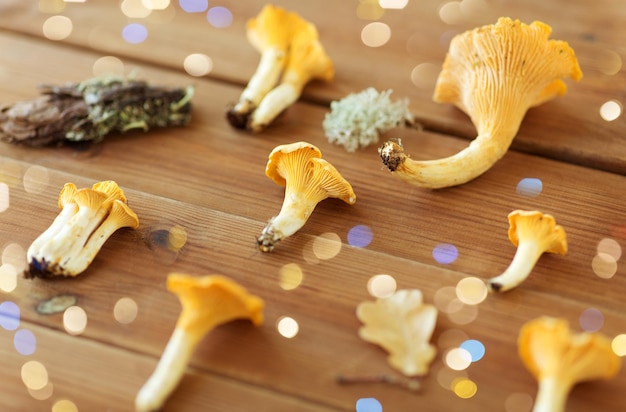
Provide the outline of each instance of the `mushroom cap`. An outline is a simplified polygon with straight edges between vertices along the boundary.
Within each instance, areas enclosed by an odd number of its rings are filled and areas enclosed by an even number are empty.
[[[608,379],[616,375],[620,368],[621,360],[619,356],[613,352],[610,339],[601,334],[587,332],[574,334],[570,331],[567,320],[543,316],[530,321],[523,325],[520,331],[518,341],[518,350],[520,358],[526,367],[538,381],[551,377],[564,384],[572,386],[579,382],[598,379]]]
[[[533,240],[541,243],[543,250],[548,253],[557,253],[563,255],[567,253],[568,247],[566,234],[562,226],[557,225],[553,216],[539,211],[530,211],[516,210],[508,214],[509,225],[508,236],[510,241],[517,247],[519,244],[520,240]]]
[[[116,198],[113,203],[107,219],[114,219],[118,228],[126,227],[130,227],[136,229],[139,225],[139,221],[138,217],[134,211],[124,202]]]
[[[229,278],[219,275],[210,275],[198,277],[180,273],[170,273],[167,278],[167,289],[178,296],[182,306],[182,312],[177,322],[177,326],[192,333],[196,332],[202,334],[216,326],[235,319],[248,319],[255,325],[261,324],[263,320],[264,301],[260,298],[249,293],[241,286]]]
[[[266,175],[276,183],[282,186],[286,186],[288,191],[301,192],[305,198],[316,201],[320,201],[329,197],[338,198],[349,204],[355,204],[356,196],[351,186],[341,175],[336,168],[321,157],[321,151],[315,146],[306,142],[298,142],[277,146],[270,154],[266,169]]]
[[[246,32],[248,40],[260,53],[267,49],[273,48],[287,52],[291,40],[293,27],[296,22],[302,19],[295,13],[287,11],[271,4],[266,4],[256,17],[248,20],[246,26]]]
[[[128,202],[126,198],[123,191],[115,181],[108,180],[110,181],[102,181],[95,183],[92,187],[92,189],[106,194],[111,201],[114,199],[118,199],[124,202]]]
[[[287,63],[284,76],[285,81],[304,85],[310,80],[315,79],[321,79],[328,82],[334,78],[334,66],[332,61],[327,54],[319,40],[317,29],[312,23],[303,20],[299,20],[294,26],[294,31]]]
[[[58,206],[62,209],[66,205],[74,202],[74,197],[77,191],[78,191],[77,187],[74,183],[68,182],[64,186],[59,195],[58,200]]]
[[[287,170],[294,169],[302,169],[313,158],[321,158],[323,153],[315,146],[306,142],[301,141],[294,143],[276,146],[270,153],[265,172],[267,177],[271,179],[277,184],[281,186],[286,186]]]
[[[551,27],[537,20],[529,25],[501,16],[496,24],[483,26],[460,34],[453,38],[437,82],[433,98],[436,102],[454,104],[470,116],[480,134],[497,127],[516,132],[527,109],[566,92],[566,84],[560,79],[568,77],[578,81],[583,75],[572,48],[565,41],[547,40],[551,32]]]

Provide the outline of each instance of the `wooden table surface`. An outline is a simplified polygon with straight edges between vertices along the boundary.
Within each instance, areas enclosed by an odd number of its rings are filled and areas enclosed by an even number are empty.
[[[208,7],[225,6],[233,18],[227,27],[214,27],[204,12],[186,13],[175,0],[163,11],[153,11],[146,17],[127,17],[121,9],[134,1],[87,0],[83,2],[3,0],[0,4],[0,105],[35,97],[38,84],[59,84],[89,79],[108,60],[116,71],[167,86],[195,86],[192,120],[188,127],[109,136],[100,144],[85,149],[68,146],[36,148],[0,143],[0,182],[6,207],[0,214],[0,297],[5,319],[15,320],[8,308],[19,308],[19,322],[0,329],[1,411],[132,411],[134,396],[156,366],[180,312],[179,300],[165,289],[165,279],[172,272],[227,275],[265,300],[265,322],[258,328],[243,320],[222,325],[207,335],[193,355],[189,368],[165,407],[165,411],[377,411],[359,399],[375,398],[386,411],[529,411],[538,386],[517,355],[516,341],[521,324],[543,315],[566,318],[575,332],[593,327],[611,339],[626,332],[626,265],[619,253],[626,244],[626,124],[624,115],[605,121],[600,108],[607,102],[626,103],[626,6],[622,0],[527,1],[468,0],[446,3],[439,0],[412,0],[401,10],[383,10],[371,1],[276,1],[314,23],[337,71],[334,81],[309,83],[301,99],[263,133],[253,135],[231,128],[224,118],[225,106],[237,100],[260,59],[245,37],[245,21],[260,12],[264,2],[210,1]],[[372,86],[380,90],[393,89],[392,99],[409,98],[410,107],[424,127],[423,131],[395,130],[382,138],[399,137],[415,159],[439,158],[461,150],[476,134],[467,116],[454,107],[432,102],[433,87],[453,34],[496,21],[502,15],[551,25],[553,38],[567,41],[576,52],[585,77],[579,82],[567,81],[568,93],[528,112],[509,152],[489,172],[465,185],[436,191],[412,187],[384,171],[374,145],[351,154],[328,141],[321,126],[330,102]],[[58,215],[57,196],[66,181],[85,188],[100,180],[116,180],[140,219],[139,229],[121,229],[110,238],[86,272],[75,278],[49,280],[12,278],[24,269],[26,248]],[[338,374],[402,376],[388,365],[386,351],[359,338],[358,303],[376,299],[368,292],[368,280],[383,273],[394,278],[398,289],[421,289],[426,303],[436,303],[440,310],[432,341],[438,353],[418,393],[386,384],[338,385],[335,379]],[[352,185],[359,199],[353,207],[334,199],[321,202],[303,229],[266,254],[257,251],[254,239],[282,204],[283,190],[263,174],[268,154],[276,145],[302,140],[315,144]],[[458,282],[469,277],[487,279],[504,271],[516,251],[507,238],[507,214],[515,209],[539,210],[552,214],[567,231],[569,250],[565,256],[543,255],[528,279],[519,288],[501,295],[490,294],[480,304],[449,305]],[[567,411],[626,411],[626,366],[613,380],[578,384],[570,394]],[[88,323],[79,334],[66,332],[63,313],[43,315],[35,311],[38,304],[62,293],[74,296]],[[451,369],[444,356],[470,338],[483,343],[485,356],[461,371]],[[179,226],[185,230],[189,240],[176,255],[150,245],[151,233]],[[360,31],[371,22],[385,23],[391,31],[389,42],[377,48],[363,45]],[[27,362],[38,362],[48,373],[48,386],[38,391],[27,388],[23,374]],[[212,71],[200,77],[187,74],[182,61],[192,53],[202,53],[212,60]],[[47,39],[42,28],[55,16],[65,16],[73,24],[70,35],[60,40]],[[280,270],[289,263],[302,269],[304,281],[292,291],[280,288]],[[315,240],[341,238],[341,250],[333,258],[317,258],[311,253]],[[365,248],[348,244],[348,232],[358,224],[370,228],[373,240]],[[127,43],[120,33],[131,22],[147,28],[145,42]],[[276,322],[287,315],[300,325],[297,335],[288,339],[279,333]],[[137,314],[126,323],[116,320],[113,309],[122,302],[136,304]],[[543,189],[531,197],[516,189],[523,178],[541,179]],[[478,391],[465,399],[451,384],[461,376],[474,382]],[[613,253],[613,277],[597,272],[598,253]],[[438,262],[436,249],[451,244],[458,254],[451,262]]]

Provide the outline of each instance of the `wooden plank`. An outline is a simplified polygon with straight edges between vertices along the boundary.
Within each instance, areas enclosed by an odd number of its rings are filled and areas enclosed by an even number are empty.
[[[626,151],[620,137],[626,133],[626,124],[622,121],[604,121],[600,115],[600,107],[607,101],[620,99],[615,91],[626,87],[626,71],[621,63],[626,59],[626,51],[621,42],[624,33],[613,23],[626,19],[626,11],[618,0],[603,0],[592,5],[582,0],[545,3],[539,0],[521,3],[501,2],[494,4],[467,1],[467,12],[453,24],[446,24],[440,17],[441,2],[437,0],[409,2],[404,10],[388,10],[378,19],[390,27],[393,36],[383,47],[367,47],[361,42],[360,31],[370,20],[358,19],[356,3],[327,1],[310,4],[281,1],[275,3],[298,12],[318,26],[321,38],[336,66],[336,79],[330,84],[315,83],[306,89],[307,100],[325,103],[371,86],[383,90],[393,88],[395,98],[410,98],[412,110],[428,130],[473,138],[475,131],[468,118],[454,107],[432,103],[435,77],[427,74],[441,66],[451,35],[480,25],[494,23],[499,16],[510,16],[528,23],[535,20],[544,21],[553,27],[553,38],[567,40],[577,52],[585,77],[580,84],[570,82],[568,95],[529,111],[513,144],[514,149],[622,174],[626,173]],[[68,4],[61,13],[73,21],[73,33],[63,42],[94,49],[102,55],[120,56],[128,65],[139,59],[181,71],[184,58],[191,53],[205,53],[213,59],[214,67],[209,76],[244,86],[254,70],[260,57],[245,40],[245,21],[258,13],[265,2],[252,1],[241,4],[225,4],[233,14],[233,24],[226,28],[211,27],[203,13],[185,13],[174,3],[166,11],[154,12],[144,19],[132,20],[145,25],[150,34],[144,43],[130,44],[122,40],[121,31],[128,22],[116,3],[92,0],[86,3]],[[36,3],[9,1],[0,6],[0,27],[37,36],[42,36],[41,26],[50,14],[40,12]],[[413,69],[423,63],[431,65],[415,86],[411,79]],[[24,51],[3,56],[3,60],[26,57]],[[236,93],[224,105],[237,98]]]
[[[521,323],[543,314],[566,317],[576,330],[582,311],[596,307],[604,317],[602,331],[611,337],[624,332],[624,294],[626,290],[623,261],[619,259],[617,275],[605,280],[595,276],[590,265],[601,239],[609,237],[624,245],[624,223],[620,211],[625,177],[510,151],[489,173],[462,187],[437,191],[419,190],[396,180],[383,171],[374,147],[351,154],[329,144],[318,128],[326,109],[315,105],[297,104],[271,132],[257,137],[234,131],[220,118],[225,102],[238,95],[238,87],[197,78],[194,119],[189,128],[114,136],[88,151],[66,148],[33,149],[0,143],[0,170],[10,192],[10,207],[0,214],[0,245],[18,244],[23,251],[57,214],[56,199],[62,184],[70,180],[83,187],[97,180],[114,179],[122,185],[142,224],[137,231],[123,230],[111,237],[88,272],[75,279],[20,281],[7,298],[19,303],[23,320],[57,331],[38,344],[53,347],[63,330],[61,315],[41,316],[33,310],[37,303],[60,293],[74,293],[89,319],[83,338],[70,338],[88,356],[106,352],[123,363],[132,352],[152,366],[165,345],[180,309],[175,298],[164,290],[165,276],[173,270],[195,274],[222,273],[232,277],[266,300],[266,323],[257,329],[242,321],[220,327],[207,336],[191,363],[201,382],[180,388],[199,397],[215,376],[235,385],[224,399],[224,409],[239,405],[235,394],[250,386],[253,392],[274,393],[281,399],[302,399],[302,407],[353,410],[357,399],[374,396],[389,410],[402,410],[413,404],[426,411],[457,410],[501,410],[511,393],[535,394],[535,383],[517,359],[515,341]],[[366,286],[370,277],[383,272],[394,276],[400,288],[421,288],[428,303],[442,287],[453,286],[468,275],[486,279],[503,271],[515,251],[506,238],[506,214],[515,208],[535,208],[552,213],[567,230],[571,249],[566,256],[544,256],[524,286],[503,296],[491,296],[479,306],[477,319],[461,325],[456,317],[441,314],[433,339],[440,351],[420,396],[382,385],[336,386],[335,374],[395,373],[387,366],[384,351],[357,338],[359,323],[354,313],[357,303],[370,299]],[[282,242],[271,256],[258,253],[253,242],[267,219],[279,210],[283,191],[262,175],[267,155],[276,144],[305,139],[319,146],[328,160],[352,183],[359,199],[354,207],[330,199],[319,205],[303,231]],[[487,356],[466,371],[480,389],[472,399],[460,399],[438,381],[439,370],[447,370],[441,357],[447,348],[442,337],[452,328],[486,344]],[[50,68],[46,81],[57,83],[67,78],[85,78],[96,55],[81,50],[22,40],[5,34],[6,46],[17,40],[24,55],[47,61],[55,58],[72,63],[63,70]],[[615,380],[582,385],[573,392],[568,411],[618,410],[625,382],[623,369]],[[431,133],[410,132],[403,141],[414,158],[438,157],[455,152],[467,144],[465,140]],[[145,241],[150,230],[179,224],[188,232],[188,244],[175,258],[149,248]],[[26,98],[40,76],[35,66],[9,61],[2,72],[14,81],[1,83],[5,97]],[[313,263],[304,253],[315,239],[326,232],[336,233],[344,241],[338,257]],[[139,307],[139,316],[131,325],[121,325],[111,316],[115,303],[122,297],[132,298]],[[289,263],[297,263],[305,273],[304,284],[291,292],[278,286],[280,268]],[[348,230],[359,223],[371,227],[374,241],[365,249],[346,245]],[[141,74],[167,84],[187,84],[183,74],[137,64]],[[435,262],[432,249],[442,242],[455,244],[460,257],[449,266]],[[524,177],[541,178],[544,190],[535,198],[516,194],[516,184]],[[274,324],[283,314],[295,318],[301,331],[293,340],[279,335]],[[130,372],[135,386],[121,390],[126,406],[151,368]],[[204,399],[188,402],[184,391],[175,407],[203,410]],[[60,371],[68,386],[81,377]],[[14,353],[11,361],[19,365],[24,359]],[[475,308],[465,307],[461,314],[469,317]],[[92,402],[103,402],[102,394]]]
[[[0,399],[0,405],[4,410],[17,412],[50,411],[55,404],[60,409],[60,402],[71,402],[78,411],[101,410],[132,411],[135,394],[157,364],[154,358],[123,350],[105,344],[22,321],[18,330],[31,332],[36,340],[36,352],[23,356],[16,351],[20,346],[14,343],[15,331],[0,330],[0,374],[3,384],[3,395]],[[219,376],[189,368],[178,389],[171,396],[163,411],[195,411],[199,410],[222,411],[230,410],[289,411],[300,410],[310,412],[328,411],[330,408],[303,401]],[[28,370],[30,363],[37,363],[38,370],[44,370],[48,376],[48,384],[42,389],[28,389],[40,387],[38,375],[23,374],[22,369]]]

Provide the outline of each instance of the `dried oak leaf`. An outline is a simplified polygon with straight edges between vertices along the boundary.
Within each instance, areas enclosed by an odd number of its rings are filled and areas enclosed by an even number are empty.
[[[374,302],[368,301],[360,303],[357,308],[357,316],[365,325],[359,329],[359,335],[363,340],[377,344],[389,352],[388,360],[391,366],[397,369],[407,376],[427,375],[429,365],[436,355],[436,347],[429,342],[436,323],[437,310],[433,305],[424,304],[421,291],[416,289],[410,290],[400,290],[388,297],[378,299]]]

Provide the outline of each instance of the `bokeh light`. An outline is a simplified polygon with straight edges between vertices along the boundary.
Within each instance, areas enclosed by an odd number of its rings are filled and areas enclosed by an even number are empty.
[[[462,348],[458,347],[459,348],[454,348],[446,352],[444,356],[444,363],[451,369],[459,371],[460,370],[464,370],[468,368],[472,362],[472,355],[466,350]]]
[[[148,30],[144,25],[137,23],[130,23],[123,28],[122,32],[122,36],[126,42],[133,44],[137,44],[142,42],[146,40],[148,35]]]
[[[49,183],[49,172],[47,168],[42,166],[37,165],[33,165],[28,168],[25,172],[23,178],[23,184],[24,188],[28,193],[33,194],[40,194],[44,192]]]
[[[469,379],[465,378],[460,378],[452,382],[452,389],[455,394],[459,397],[463,399],[468,399],[473,397],[477,392],[477,386],[475,382]]]
[[[63,318],[63,324],[66,332],[72,335],[78,335],[83,333],[86,328],[87,324],[87,315],[85,311],[81,307],[77,306],[71,306],[64,311]]]
[[[138,313],[138,306],[136,302],[132,298],[128,297],[121,298],[115,303],[113,311],[113,315],[116,321],[122,324],[129,324],[133,322],[136,318]]]
[[[383,408],[381,403],[375,398],[359,398],[356,403],[356,412],[383,412]]]
[[[606,121],[613,121],[617,119],[621,115],[622,111],[622,106],[620,102],[614,100],[610,100],[601,105],[600,112],[600,116]]]
[[[60,13],[65,9],[66,3],[64,0],[39,0],[38,5],[39,10],[41,13],[52,14],[56,14]]]
[[[465,350],[470,353],[472,362],[476,362],[480,360],[484,357],[485,353],[485,346],[479,341],[474,339],[470,339],[461,343],[459,347]]]
[[[5,211],[9,209],[10,204],[9,189],[8,185],[4,183],[0,183],[0,213],[1,213]]]
[[[183,65],[186,72],[190,75],[196,77],[204,76],[211,72],[213,68],[213,63],[212,59],[208,56],[204,54],[198,53],[194,53],[187,56],[184,60]]]
[[[433,257],[438,263],[445,264],[450,264],[454,262],[458,257],[458,252],[457,248],[453,244],[445,243],[440,244],[436,245],[432,252]]]
[[[622,254],[622,249],[620,244],[616,240],[609,238],[604,238],[598,242],[597,249],[597,253],[602,253],[610,255],[615,261],[619,260]]]
[[[48,384],[43,387],[43,388],[35,390],[30,388],[27,388],[27,389],[29,393],[34,399],[43,401],[48,399],[52,396],[54,391],[52,382],[48,382]]]
[[[373,22],[368,24],[362,29],[361,34],[361,39],[363,43],[367,46],[372,47],[380,47],[386,44],[390,39],[391,35],[391,31],[390,27],[386,24],[381,22]]]
[[[535,197],[541,194],[543,188],[543,184],[541,179],[535,178],[522,178],[518,183],[516,189],[517,194],[528,197]]]
[[[433,297],[433,302],[435,306],[439,311],[443,313],[448,313],[457,310],[462,306],[462,302],[459,301],[456,294],[456,288],[453,286],[444,286],[436,291]],[[454,301],[458,302],[458,304],[454,305]]]
[[[50,40],[56,40],[54,41],[62,40],[68,37],[71,33],[73,29],[73,25],[71,20],[65,16],[57,15],[48,18],[44,23],[42,29],[44,36]]]
[[[377,298],[384,298],[392,295],[396,291],[397,285],[395,278],[387,274],[378,274],[373,276],[368,280],[367,287],[369,294]]]
[[[318,259],[322,260],[326,260],[331,259],[337,256],[342,248],[342,244],[341,239],[338,234],[329,232],[328,233],[324,233],[314,239],[312,244],[313,252]]]
[[[152,10],[164,10],[169,7],[170,3],[170,0],[142,0],[142,3],[145,8]]]
[[[616,259],[612,255],[605,253],[598,253],[593,257],[591,264],[593,272],[599,277],[605,279],[609,279],[613,277],[617,271],[618,267]]]
[[[1,264],[7,264],[13,266],[16,271],[21,272],[26,268],[26,253],[23,247],[16,243],[10,243],[2,250],[2,259]]]
[[[505,412],[530,412],[534,403],[534,399],[532,395],[525,393],[512,393],[506,398],[505,403]]]
[[[408,3],[408,0],[379,0],[379,4],[382,8],[387,9],[401,9],[405,8]]]
[[[33,332],[27,329],[20,329],[15,333],[14,338],[14,346],[17,352],[21,354],[26,356],[31,355],[35,352],[36,348],[36,338]]]
[[[151,14],[152,10],[144,6],[143,1],[141,0],[123,0],[120,5],[121,10],[124,15],[129,18],[135,18],[139,19],[148,17]]]
[[[349,245],[362,248],[366,247],[372,242],[373,238],[373,233],[370,227],[366,225],[356,225],[350,229],[347,235],[347,241]]]
[[[460,1],[452,1],[444,3],[440,6],[439,11],[439,17],[444,23],[453,25],[461,23],[463,20],[463,14]]]
[[[28,389],[37,390],[43,389],[48,383],[48,373],[46,367],[42,363],[37,361],[31,360],[23,364],[21,370],[21,378],[24,384]]]
[[[441,367],[436,374],[437,381],[440,386],[448,390],[453,390],[453,382],[461,378],[466,378],[468,373],[464,370],[459,371],[445,367]]]
[[[420,63],[413,68],[410,75],[411,82],[417,87],[423,89],[434,89],[441,67],[432,63]]]
[[[20,321],[20,310],[17,304],[11,301],[5,301],[0,304],[0,326],[7,330],[15,330],[19,327]]]
[[[488,290],[484,281],[475,277],[466,277],[458,282],[456,288],[456,294],[459,300],[468,305],[475,305],[479,304],[485,300],[488,294]]]
[[[456,306],[456,310],[450,310],[447,314],[448,319],[452,322],[458,325],[464,325],[468,324],[472,322],[477,318],[478,314],[478,305],[466,305],[458,300],[452,301],[450,307],[454,305]]]
[[[209,9],[207,13],[207,19],[209,23],[214,27],[219,28],[224,28],[228,27],[232,24],[233,18],[232,12],[226,7],[216,6]]]
[[[279,334],[286,338],[293,338],[298,334],[299,330],[299,325],[296,320],[290,317],[286,316],[281,316],[277,321],[276,326]]]
[[[613,338],[611,345],[614,353],[619,356],[622,357],[626,356],[626,334],[619,334]]]
[[[619,54],[612,50],[603,50],[600,55],[596,61],[598,65],[601,72],[606,75],[613,75],[618,74],[622,67],[622,60]]]
[[[595,308],[589,308],[584,310],[581,314],[579,319],[580,325],[582,329],[588,332],[593,332],[597,331],[603,327],[604,321],[604,317],[601,311]]]
[[[52,412],[78,412],[78,409],[76,405],[71,401],[66,399],[62,399],[55,402],[52,407]]]
[[[384,15],[385,11],[380,5],[378,0],[360,0],[356,10],[356,14],[359,19],[364,20],[378,20]]]
[[[92,72],[94,76],[100,76],[109,74],[118,75],[123,75],[125,69],[124,64],[121,59],[113,56],[103,56],[95,61],[92,67]]]
[[[182,10],[188,13],[198,13],[206,11],[208,7],[208,0],[179,0],[179,4]]]
[[[279,270],[279,283],[280,287],[284,290],[292,290],[297,288],[302,283],[304,275],[302,269],[299,264],[293,263],[289,263],[282,266]]]
[[[14,266],[10,264],[2,264],[0,267],[0,290],[6,293],[10,293],[14,291],[17,287],[17,283],[18,273]]]

